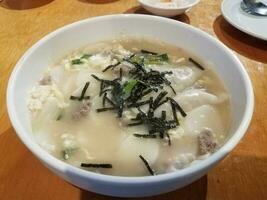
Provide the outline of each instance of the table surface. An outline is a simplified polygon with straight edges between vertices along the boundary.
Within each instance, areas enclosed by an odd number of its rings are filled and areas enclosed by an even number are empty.
[[[0,15],[0,89],[1,93],[0,98],[0,199],[4,200],[55,199],[73,200],[80,199],[118,199],[103,196],[84,191],[69,184],[56,176],[42,165],[17,138],[9,120],[6,108],[6,88],[9,76],[16,62],[31,45],[48,33],[67,24],[80,20],[96,16],[118,13],[148,13],[138,6],[137,1],[132,0],[30,0],[1,0]],[[253,119],[246,135],[235,149],[221,162],[205,176],[188,186],[170,193],[158,196],[152,199],[207,199],[211,200],[246,199],[267,199],[267,156],[267,100],[266,96],[267,90],[267,43],[249,36],[235,29],[223,19],[220,10],[220,0],[203,0],[186,14],[173,18],[199,28],[218,38],[235,52],[244,64],[253,83],[255,95],[255,109]]]

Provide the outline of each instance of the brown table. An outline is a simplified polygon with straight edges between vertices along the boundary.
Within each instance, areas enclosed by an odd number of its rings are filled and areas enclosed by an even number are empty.
[[[84,191],[65,182],[46,169],[26,148],[18,139],[11,125],[7,114],[5,98],[7,82],[10,74],[16,62],[25,51],[34,43],[48,33],[58,28],[75,21],[96,16],[117,13],[147,13],[137,5],[139,4],[134,0],[33,0],[0,0],[5,8],[0,7],[0,89],[1,93],[0,100],[0,200],[39,200],[60,199],[64,200],[106,199],[110,198]],[[253,82],[256,106],[252,122],[246,135],[232,153],[204,177],[190,185],[182,189],[163,195],[151,198],[152,199],[207,199],[211,200],[246,199],[251,200],[257,199],[262,200],[267,198],[267,100],[265,96],[267,92],[267,42],[253,38],[235,29],[224,20],[220,11],[220,0],[203,0],[185,15],[173,18],[204,30],[210,34],[217,37],[235,52],[244,64]]]

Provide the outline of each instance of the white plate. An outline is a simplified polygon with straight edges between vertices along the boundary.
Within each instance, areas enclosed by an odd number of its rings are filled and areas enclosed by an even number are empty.
[[[250,35],[267,41],[267,16],[256,16],[245,13],[240,7],[241,0],[224,0],[221,5],[221,10],[224,17],[229,23],[238,29]]]
[[[176,7],[161,7],[157,5],[153,5],[156,3],[152,3],[146,0],[138,0],[139,2],[142,6],[144,8],[148,11],[156,15],[167,17],[171,17],[182,14],[190,9],[194,6],[199,3],[200,0],[187,0],[187,2],[185,5]]]

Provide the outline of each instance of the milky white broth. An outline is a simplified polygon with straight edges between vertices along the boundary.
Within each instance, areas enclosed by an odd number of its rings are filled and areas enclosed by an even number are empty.
[[[170,45],[153,39],[124,37],[120,39],[116,39],[88,45],[69,54],[44,72],[39,82],[29,91],[28,101],[28,109],[32,116],[32,130],[37,142],[47,151],[59,159],[83,169],[105,174],[127,176],[145,176],[150,174],[148,169],[140,155],[146,160],[156,175],[166,173],[184,168],[209,156],[227,140],[230,118],[230,108],[229,97],[221,81],[211,68],[196,58],[192,58],[204,67],[204,71],[197,67],[195,63],[189,60],[190,55],[179,48]],[[129,78],[129,71],[136,68],[130,63],[122,60],[130,58],[136,52],[136,58],[143,58],[148,56],[144,68],[148,73],[151,69],[162,72],[171,71],[173,72],[164,76],[171,84],[176,93],[176,95],[168,85],[163,84],[163,89],[158,88],[158,92],[151,92],[136,102],[146,101],[151,97],[156,98],[162,90],[169,92],[162,100],[171,97],[187,113],[184,118],[179,110],[175,109],[178,118],[179,124],[175,121],[170,101],[166,102],[157,108],[153,112],[155,118],[161,118],[162,111],[166,111],[166,120],[176,124],[174,128],[167,129],[163,136],[159,133],[152,133],[157,138],[148,138],[138,137],[133,134],[148,135],[151,126],[144,124],[133,126],[127,125],[136,122],[130,119],[135,118],[140,111],[136,108],[129,108],[125,107],[122,113],[122,117],[118,117],[118,110],[109,110],[101,113],[95,110],[102,107],[103,95],[99,96],[100,88],[100,82],[91,76],[93,74],[101,79],[112,80],[119,77],[119,69],[122,68],[122,75],[121,85],[131,82],[136,78]],[[110,164],[112,168],[81,167],[81,163],[100,164]],[[82,100],[70,99],[70,96],[80,97],[87,82],[90,82]],[[144,113],[148,113],[149,103],[139,107]],[[102,73],[107,66],[117,64],[120,60],[121,64]],[[154,55],[148,53],[140,54],[140,49],[155,52],[159,55]],[[133,84],[128,92],[132,94],[133,88],[138,86]],[[112,99],[112,95],[109,90],[106,96]],[[105,107],[113,107],[106,100]],[[153,55],[161,58],[155,61]],[[167,58],[161,55],[167,53]]]

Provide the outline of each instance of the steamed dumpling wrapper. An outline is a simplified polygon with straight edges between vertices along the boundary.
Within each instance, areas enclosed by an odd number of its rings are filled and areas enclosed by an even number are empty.
[[[207,128],[211,130],[217,139],[219,135],[223,133],[225,129],[223,126],[222,120],[218,111],[216,108],[210,105],[203,105],[187,113],[187,117],[185,118],[184,125],[185,132],[189,134],[197,136],[200,132]]]
[[[193,88],[193,89],[186,90],[181,93],[177,94],[174,98],[186,112],[190,111],[197,107],[207,104],[211,105],[215,104],[219,104],[227,100],[227,95],[224,93],[221,94],[217,96],[206,91],[202,89],[197,89]]]

